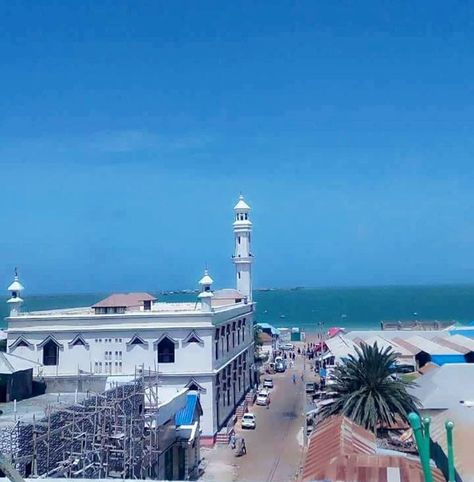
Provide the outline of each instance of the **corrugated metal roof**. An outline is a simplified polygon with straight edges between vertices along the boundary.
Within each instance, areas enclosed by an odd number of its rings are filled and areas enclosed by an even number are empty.
[[[424,482],[424,478],[420,463],[402,456],[376,455],[352,454],[338,456],[325,466],[318,471],[317,475],[320,479],[329,480],[332,482],[389,482],[393,481],[406,482]],[[433,480],[436,482],[446,482],[444,477],[439,469],[432,468]]]
[[[326,345],[328,349],[335,357],[342,358],[346,357],[350,354],[356,356],[355,348],[357,345],[350,339],[344,336],[336,335],[335,337],[325,340]]]
[[[472,482],[474,479],[474,458],[472,455],[472,435],[474,431],[474,414],[473,409],[461,405],[450,410],[443,411],[437,415],[432,416],[432,420],[430,434],[432,440],[441,446],[445,454],[447,454],[447,439],[445,425],[446,420],[454,421],[453,438],[455,467],[464,482]]]
[[[459,351],[439,344],[432,340],[429,340],[421,336],[416,335],[405,340],[410,344],[415,346],[421,350],[432,355],[456,355],[463,354]]]
[[[199,397],[197,393],[188,393],[185,407],[176,413],[175,418],[175,422],[176,426],[185,425],[190,425],[193,423],[196,409],[202,414],[202,410],[199,401]]]
[[[411,356],[414,354],[409,350],[405,347],[396,343],[394,340],[388,340],[380,336],[372,336],[365,340],[362,341],[368,345],[373,345],[377,342],[377,346],[384,349],[388,347],[392,348],[394,352],[398,353],[402,356]]]
[[[0,374],[12,374],[16,372],[32,369],[36,366],[40,366],[40,364],[36,362],[25,359],[21,357],[3,352],[0,352]]]
[[[342,416],[333,416],[324,421],[317,426],[315,432],[310,436],[309,445],[303,468],[303,480],[317,479],[325,477],[319,477],[319,470],[334,458],[340,455],[357,454],[371,454],[375,453],[375,438],[374,434],[366,430],[347,418]]]
[[[342,416],[334,416],[319,424],[310,438],[309,445],[303,468],[303,481],[328,480],[335,482],[389,482],[395,480],[402,482],[425,482],[419,461],[407,458],[403,456],[379,455],[375,453],[376,443],[374,434]],[[443,475],[438,469],[432,469],[434,482],[445,482]]]
[[[447,364],[431,370],[416,380],[416,385],[408,389],[410,393],[419,399],[424,409],[444,409],[453,408],[460,405],[460,401],[465,401],[474,400],[474,368],[474,364],[466,363],[458,364]]]

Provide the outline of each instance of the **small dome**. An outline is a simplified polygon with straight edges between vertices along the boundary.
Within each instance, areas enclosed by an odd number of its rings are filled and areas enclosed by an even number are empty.
[[[14,281],[12,282],[8,288],[9,291],[22,291],[24,288],[20,282],[19,281],[17,276],[16,276]]]
[[[213,279],[209,276],[208,271],[209,270],[205,270],[204,275],[199,282],[199,284],[203,286],[207,285],[211,285],[213,283]]]
[[[243,211],[250,211],[250,206],[244,201],[244,197],[241,195],[240,194],[238,203],[235,205],[234,210]]]
[[[215,295],[210,291],[202,291],[198,296],[199,299],[207,298],[211,298]]]
[[[19,297],[13,297],[9,299],[8,298],[7,303],[11,304],[20,303],[24,302],[23,301],[23,299]]]

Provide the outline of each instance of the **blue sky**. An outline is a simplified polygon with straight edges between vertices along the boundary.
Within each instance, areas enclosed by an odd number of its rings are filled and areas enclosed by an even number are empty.
[[[310,1],[240,2],[181,1],[5,2],[0,6],[2,25],[0,33],[0,172],[1,182],[0,277],[6,285],[16,264],[30,293],[192,288],[207,263],[219,287],[233,284],[231,210],[241,190],[253,207],[256,286],[322,286],[468,282],[474,281],[473,107],[474,47],[472,2]]]

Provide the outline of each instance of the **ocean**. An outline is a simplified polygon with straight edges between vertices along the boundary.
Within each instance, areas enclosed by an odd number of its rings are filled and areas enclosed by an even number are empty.
[[[464,323],[474,319],[474,285],[451,285],[447,286],[400,286],[378,287],[296,289],[292,290],[278,289],[267,291],[255,291],[254,298],[257,303],[257,321],[269,323],[277,327],[299,327],[307,331],[317,331],[321,326],[325,330],[333,326],[341,326],[347,329],[379,329],[381,320],[408,320],[416,318],[420,320],[454,320]],[[70,307],[88,306],[107,296],[103,294],[31,295],[24,292],[24,310],[52,309]],[[174,294],[172,295],[158,295],[160,301],[196,301],[196,294]],[[6,324],[3,319],[9,313],[5,298],[0,304],[0,318],[3,328]]]

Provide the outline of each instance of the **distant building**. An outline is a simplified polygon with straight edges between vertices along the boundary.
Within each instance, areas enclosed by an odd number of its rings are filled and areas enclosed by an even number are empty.
[[[8,352],[41,364],[35,371],[35,376],[42,376],[47,383],[49,391],[103,390],[110,376],[130,377],[142,369],[158,371],[161,385],[177,390],[186,387],[200,392],[200,399],[204,413],[201,423],[204,441],[212,442],[217,432],[226,422],[249,389],[254,378],[254,347],[253,336],[254,304],[252,300],[252,267],[250,207],[241,196],[234,209],[233,233],[235,249],[232,257],[236,275],[236,289],[212,290],[213,281],[207,270],[200,281],[200,292],[195,303],[163,303],[147,293],[113,294],[90,307],[31,312],[22,312],[21,307],[23,300],[20,296],[23,289],[16,272],[14,282],[9,286],[11,311],[8,319]]]

